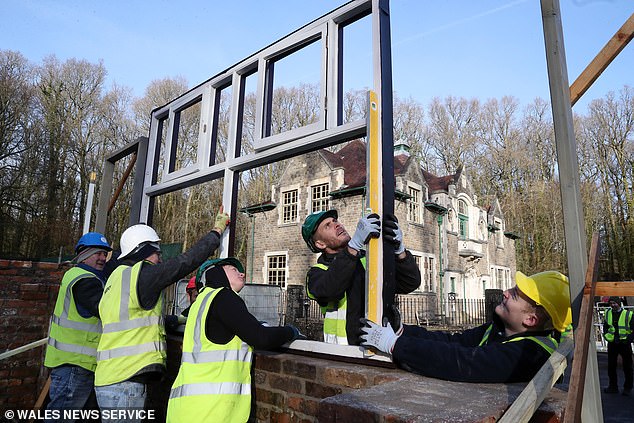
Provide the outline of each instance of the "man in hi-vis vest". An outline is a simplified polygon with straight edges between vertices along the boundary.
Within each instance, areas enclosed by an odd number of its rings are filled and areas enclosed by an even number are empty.
[[[302,337],[298,329],[291,325],[281,326],[262,325],[249,311],[238,293],[243,289],[245,282],[243,265],[235,257],[207,260],[197,272],[196,283],[200,290],[200,294],[192,305],[184,332],[181,362],[178,374],[171,389],[167,412],[167,423],[193,423],[202,422],[243,423],[249,419],[251,408],[251,372],[252,352],[254,348],[262,350],[276,348],[285,343]]]
[[[59,410],[72,409],[76,410],[97,408],[94,394],[94,372],[96,365],[97,346],[101,335],[101,323],[99,318],[98,305],[103,293],[104,286],[107,276],[104,271],[107,255],[112,249],[104,235],[90,231],[80,238],[75,248],[76,257],[73,261],[78,264],[65,273],[62,280],[51,322],[44,366],[51,368],[50,401],[46,408],[50,410]]]
[[[384,327],[364,318],[363,344],[391,355],[394,364],[403,369],[426,376],[452,381],[482,383],[508,383],[530,381],[558,347],[562,333],[567,331],[572,321],[570,302],[569,279],[558,271],[547,271],[527,276],[518,270],[515,277],[516,285],[504,291],[502,302],[496,306],[492,321],[477,327],[457,333],[446,331],[429,331],[422,327],[414,325],[404,325],[395,332],[391,326]]]
[[[603,327],[604,338],[607,342],[608,354],[608,371],[609,385],[604,390],[605,393],[618,393],[617,361],[620,354],[621,355],[624,375],[624,382],[622,394],[625,396],[630,396],[633,385],[633,366],[631,342],[634,340],[634,325],[633,310],[621,307],[621,298],[613,296],[609,298],[609,302],[610,308],[606,310]]]
[[[165,332],[163,317],[163,290],[196,269],[219,247],[221,236],[229,223],[229,217],[221,207],[215,218],[213,229],[183,254],[163,262],[161,256],[160,239],[154,229],[144,224],[133,225],[124,231],[120,241],[121,253],[118,266],[108,278],[99,308],[103,326],[103,332],[97,350],[97,366],[95,372],[95,386],[98,403],[102,410],[143,410],[147,392],[147,384],[161,379],[166,369]],[[123,416],[120,421],[132,422],[140,421],[142,413]],[[121,416],[116,413],[108,413],[109,416]],[[107,421],[119,421],[114,418]]]
[[[420,286],[421,280],[420,271],[413,256],[403,245],[403,235],[395,216],[388,214],[383,217],[382,228],[380,218],[376,213],[360,218],[355,232],[352,238],[338,219],[338,213],[335,209],[311,214],[305,218],[302,228],[302,237],[313,252],[322,254],[318,257],[317,264],[310,268],[306,277],[306,286],[308,297],[319,302],[324,318],[324,342],[345,345],[355,345],[360,343],[359,337],[361,325],[359,319],[365,315],[365,274],[366,270],[365,245],[371,237],[378,237],[382,229],[385,239],[393,244],[396,257],[395,268],[396,294],[404,294],[412,292]]]

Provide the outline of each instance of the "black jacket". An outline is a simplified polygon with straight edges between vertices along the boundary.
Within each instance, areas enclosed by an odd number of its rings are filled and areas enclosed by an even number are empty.
[[[346,330],[349,345],[356,345],[360,343],[359,335],[361,324],[359,319],[365,315],[365,270],[360,260],[362,255],[354,256],[349,253],[347,247],[335,254],[322,253],[318,259],[318,263],[328,266],[328,270],[313,267],[307,272],[307,288],[321,306],[333,301],[339,301],[345,293],[347,297]],[[420,271],[411,253],[406,250],[406,257],[401,260],[397,258],[395,267],[396,279],[396,294],[402,294],[410,293],[419,287],[421,282]]]
[[[205,322],[205,336],[212,342],[225,345],[235,336],[256,349],[271,349],[276,348],[293,339],[294,333],[290,326],[263,326],[248,310],[242,298],[229,288],[223,288],[216,295],[212,303]],[[190,316],[193,320],[196,316]]]
[[[403,334],[398,338],[392,352],[393,362],[403,369],[427,376],[451,381],[485,383],[502,383],[525,382],[531,380],[550,356],[549,352],[535,342],[529,339],[503,343],[514,338],[530,336],[548,336],[551,331],[529,332],[506,337],[500,322],[496,320],[486,345],[478,346],[482,339],[490,323],[456,334],[438,331],[429,331],[419,326],[405,326]]]

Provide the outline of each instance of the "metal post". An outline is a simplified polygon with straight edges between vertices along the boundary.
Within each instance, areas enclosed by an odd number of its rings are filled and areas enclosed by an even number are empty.
[[[560,9],[558,0],[541,0],[543,26],[556,145],[563,212],[573,318],[575,329],[578,323],[587,266],[586,239],[582,205],[576,143],[574,133],[568,77]],[[596,350],[593,336],[589,346],[587,374],[585,382],[582,418],[584,422],[603,422]]]
[[[82,233],[85,234],[89,231],[90,223],[94,193],[96,176],[96,172],[90,172],[90,179],[87,200]]]

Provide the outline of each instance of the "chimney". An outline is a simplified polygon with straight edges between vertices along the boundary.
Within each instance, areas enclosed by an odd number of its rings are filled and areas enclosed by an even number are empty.
[[[407,141],[403,139],[400,139],[394,143],[394,156],[400,155],[403,154],[409,157],[410,155],[410,147]]]

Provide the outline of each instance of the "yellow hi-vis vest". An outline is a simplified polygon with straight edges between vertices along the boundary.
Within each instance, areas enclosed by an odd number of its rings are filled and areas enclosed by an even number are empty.
[[[65,364],[70,364],[82,367],[90,371],[94,371],[96,366],[97,347],[101,334],[101,323],[98,317],[83,318],[78,312],[72,290],[75,283],[82,279],[89,278],[97,278],[95,274],[79,267],[73,267],[64,274],[60,287],[51,321],[49,335],[44,364],[46,367],[53,368]]]
[[[605,317],[606,324],[609,326],[608,331],[604,336],[605,340],[609,342],[614,342],[615,338],[615,334],[619,334],[618,335],[619,340],[625,342],[627,337],[632,333],[630,326],[632,317],[632,310],[622,309],[617,323],[614,326],[612,308],[606,310]]]
[[[554,338],[549,335],[547,336],[522,336],[505,341],[501,342],[504,343],[514,342],[526,339],[530,340],[536,343],[546,350],[551,355],[557,348],[559,344]],[[479,347],[487,344],[489,336],[492,330],[493,324],[490,324],[486,330],[481,341],[480,340]]]
[[[331,301],[325,306],[321,306],[321,311],[324,318],[323,328],[324,342],[333,344],[348,345],[346,327],[347,297],[345,292],[343,298],[338,301]],[[310,291],[308,287],[308,273],[306,279],[306,291],[309,298],[314,300],[318,300]],[[328,270],[329,266],[318,263],[312,266],[324,270]],[[364,269],[366,269],[366,256],[360,259]]]
[[[162,315],[163,297],[162,293],[153,309],[147,311],[141,307],[137,294],[137,283],[140,270],[144,262],[140,261],[131,267],[123,265],[118,266],[108,279],[99,307],[103,331],[97,350],[97,366],[95,372],[95,386],[104,386],[126,381],[140,370],[152,364],[158,364],[165,365],[166,352],[165,332]]]
[[[212,303],[217,294],[224,288],[205,288],[192,305],[184,332],[181,364],[178,374],[172,386],[167,411],[167,423],[194,422],[246,422],[249,418],[251,406],[251,373],[252,348],[235,335],[227,344],[217,344],[210,341],[205,334],[205,323]]]

